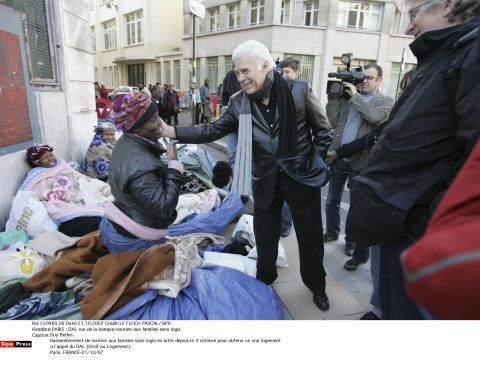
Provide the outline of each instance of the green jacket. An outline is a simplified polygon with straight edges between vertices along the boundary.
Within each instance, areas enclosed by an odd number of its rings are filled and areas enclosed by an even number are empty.
[[[334,130],[332,142],[328,151],[333,151],[337,149],[341,146],[341,139],[350,108],[354,108],[360,113],[362,120],[357,133],[356,138],[363,137],[387,119],[394,103],[392,98],[381,93],[377,92],[373,98],[368,102],[358,93],[348,100],[342,99],[332,99],[327,103],[326,110],[328,119]],[[371,148],[367,148],[353,155],[350,162],[351,166],[354,171],[359,171],[368,162]]]

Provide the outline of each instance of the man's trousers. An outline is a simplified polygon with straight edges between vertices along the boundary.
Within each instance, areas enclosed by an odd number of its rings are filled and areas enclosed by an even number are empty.
[[[303,282],[316,296],[325,293],[325,278],[326,274],[323,265],[324,249],[321,210],[321,188],[307,186],[296,181],[280,170],[277,180],[274,197],[270,206],[266,211],[254,206],[254,230],[258,255],[257,264],[257,279],[267,284],[271,284],[277,278],[276,261],[278,253],[278,245],[280,234],[281,217],[283,202],[286,201],[292,212],[293,223],[298,242],[300,261],[300,271]]]

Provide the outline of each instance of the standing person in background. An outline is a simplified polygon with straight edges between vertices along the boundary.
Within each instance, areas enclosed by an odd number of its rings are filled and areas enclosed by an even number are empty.
[[[333,151],[341,146],[367,134],[385,121],[388,117],[394,102],[392,98],[383,94],[379,90],[383,77],[383,70],[378,64],[366,64],[363,69],[365,76],[364,81],[356,86],[350,83],[343,82],[347,96],[330,97],[326,108],[328,116],[334,130],[332,143],[329,150]],[[330,176],[327,200],[325,205],[326,221],[326,230],[324,236],[324,242],[337,241],[340,230],[340,205],[346,182],[350,185],[351,178],[367,163],[371,150],[365,149],[349,158],[333,161],[330,166]],[[355,270],[359,264],[365,263],[369,258],[368,248],[360,247],[358,257],[347,261],[344,267],[349,270]],[[347,236],[345,240],[345,254],[349,256],[353,255],[355,243],[355,239],[351,239]]]
[[[140,92],[145,94],[146,95],[150,98],[152,97],[150,90],[146,87],[144,86],[143,82],[139,82],[138,85],[138,87]]]
[[[235,131],[239,133],[232,186],[232,192],[249,196],[253,194],[254,206],[254,231],[258,253],[256,278],[266,284],[272,284],[277,277],[276,264],[280,234],[281,210],[285,200],[290,206],[296,231],[300,257],[300,270],[303,282],[313,292],[313,303],[322,311],[329,310],[329,302],[325,289],[325,271],[323,265],[323,255],[322,226],[317,226],[321,216],[321,186],[326,182],[327,170],[323,160],[331,140],[330,127],[323,108],[305,81],[284,80],[278,73],[274,72],[275,63],[266,47],[257,41],[249,40],[236,47],[232,56],[235,66],[235,73],[243,90],[231,97],[226,112],[213,124],[204,124],[193,127],[165,127],[164,135],[186,143],[204,143],[214,141]]]
[[[178,125],[179,100],[178,93],[174,89],[174,85],[169,83],[169,89],[165,92],[164,99],[165,103],[164,104],[167,111],[167,121],[166,121],[168,125],[172,125],[172,117],[173,119],[174,126]]]
[[[208,108],[208,106],[211,102],[211,93],[209,85],[209,81],[208,78],[206,78],[203,85],[200,89],[200,96],[202,107],[202,111],[201,120],[200,118],[201,123],[207,122],[208,124],[209,120],[210,119],[206,119],[205,113]]]
[[[291,57],[287,57],[277,65],[281,69],[283,78],[286,79],[296,80],[299,76],[300,66],[299,60],[295,59]],[[292,217],[291,211],[287,203],[284,202],[282,210],[281,231],[280,233],[281,237],[286,237],[290,234],[293,222]]]

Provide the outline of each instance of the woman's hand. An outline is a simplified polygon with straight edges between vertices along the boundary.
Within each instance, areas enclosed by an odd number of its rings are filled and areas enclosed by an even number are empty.
[[[178,160],[177,150],[176,143],[178,142],[171,140],[170,141],[167,145],[167,156],[168,160]]]

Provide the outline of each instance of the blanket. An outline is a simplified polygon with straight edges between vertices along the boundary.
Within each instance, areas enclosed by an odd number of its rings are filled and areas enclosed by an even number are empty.
[[[44,204],[49,214],[57,223],[61,223],[77,217],[88,216],[103,216],[104,208],[108,201],[113,201],[109,186],[102,181],[90,178],[78,172],[72,168],[63,160],[59,159],[56,166],[49,168],[34,168],[28,174],[23,185],[21,186],[21,190],[31,191],[35,192],[40,201]]]
[[[61,257],[55,261],[49,266],[33,276],[23,285],[26,290],[39,291],[43,292],[65,290],[65,281],[73,276],[79,275],[92,272],[94,265],[100,257],[108,254],[108,250],[105,248],[100,240],[99,231],[95,231],[83,237],[73,246],[62,251]]]
[[[96,263],[92,273],[93,289],[86,295],[81,304],[81,307],[84,319],[102,319],[107,313],[115,311],[127,303],[136,296],[148,290],[148,281],[174,263],[175,256],[174,245],[168,243],[164,245],[156,245],[147,249],[142,249],[130,252],[114,253],[101,258]]]

